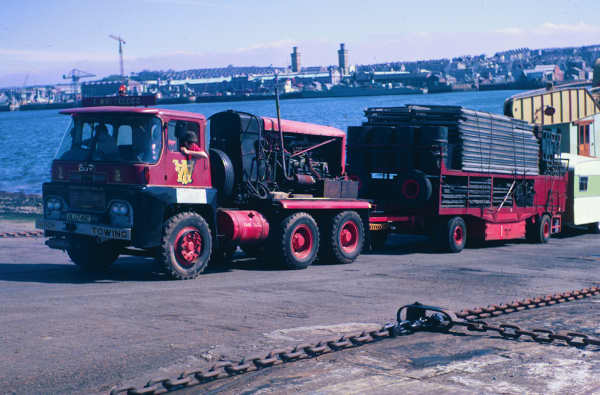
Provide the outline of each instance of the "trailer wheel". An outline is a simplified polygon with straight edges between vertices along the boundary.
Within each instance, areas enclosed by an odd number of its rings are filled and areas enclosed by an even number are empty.
[[[313,217],[306,213],[300,212],[287,217],[281,222],[280,229],[280,233],[278,238],[279,250],[278,258],[283,262],[284,267],[291,269],[304,269],[313,263],[316,259],[319,248],[319,230],[316,222]]]
[[[439,245],[443,250],[454,253],[457,253],[463,250],[466,244],[467,238],[467,228],[463,219],[459,216],[450,218],[447,222],[442,221],[436,232],[439,239]]]
[[[365,235],[364,227],[361,217],[354,211],[345,211],[336,215],[329,224],[327,231],[323,236],[322,253],[319,260],[324,263],[348,264],[353,262],[360,254],[364,245]]]
[[[548,215],[545,214],[538,218],[536,222],[528,222],[526,226],[526,238],[529,242],[536,243],[546,243],[549,241],[551,234],[551,221]]]
[[[210,229],[204,218],[197,214],[192,212],[185,212],[176,215],[168,219],[163,227],[162,242],[159,257],[162,267],[172,278],[182,280],[195,278],[204,271],[210,259],[212,247],[212,238]]]
[[[69,247],[67,253],[74,264],[81,268],[82,270],[93,273],[105,272],[114,262],[118,257],[121,249],[119,245],[111,241],[102,243],[98,243],[94,238],[82,236],[71,236],[69,239]]]

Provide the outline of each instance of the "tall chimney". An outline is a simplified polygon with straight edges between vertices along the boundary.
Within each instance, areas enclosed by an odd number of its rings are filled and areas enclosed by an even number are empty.
[[[291,66],[292,72],[300,72],[301,68],[301,56],[300,52],[297,51],[298,47],[294,46],[293,51],[290,55],[291,55]]]
[[[348,68],[348,52],[346,48],[345,50],[345,45],[346,44],[342,43],[340,44],[340,48],[338,51],[338,57],[339,67],[342,74],[343,75],[347,74]]]

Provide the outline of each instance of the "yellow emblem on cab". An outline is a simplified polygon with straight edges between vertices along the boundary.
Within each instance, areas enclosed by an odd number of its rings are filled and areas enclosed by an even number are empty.
[[[176,181],[184,185],[188,184],[192,182],[192,175],[195,161],[193,160],[187,161],[189,160],[173,160],[178,177]]]

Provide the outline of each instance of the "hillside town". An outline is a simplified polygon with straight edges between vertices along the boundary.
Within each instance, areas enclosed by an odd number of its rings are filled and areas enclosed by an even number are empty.
[[[127,95],[155,95],[161,103],[171,103],[250,100],[273,97],[277,80],[281,98],[325,97],[417,94],[474,90],[530,89],[566,82],[588,81],[592,79],[595,62],[600,58],[600,45],[576,47],[539,49],[520,48],[496,53],[492,56],[472,55],[451,58],[358,65],[352,63],[349,49],[342,43],[337,51],[338,64],[325,66],[303,66],[301,48],[293,47],[290,56],[290,64],[286,67],[261,66],[245,67],[202,68],[179,71],[152,71],[146,70],[128,75],[114,75],[96,80],[89,80],[94,74],[75,69],[64,75],[65,83],[61,84],[0,88],[0,111],[76,106],[82,97],[116,95],[120,87],[125,86]]]

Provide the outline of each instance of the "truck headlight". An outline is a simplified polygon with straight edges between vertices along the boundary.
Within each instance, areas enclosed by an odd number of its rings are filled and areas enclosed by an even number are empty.
[[[46,202],[46,209],[49,211],[57,211],[61,209],[62,207],[62,203],[60,199],[56,198],[48,198]]]
[[[124,216],[128,214],[129,213],[129,209],[127,204],[119,202],[116,202],[112,204],[110,209],[111,213],[118,215],[122,215]]]
[[[110,221],[111,225],[121,227],[125,227],[132,226],[133,218],[133,210],[129,203],[125,201],[117,201],[112,202],[109,207]]]

